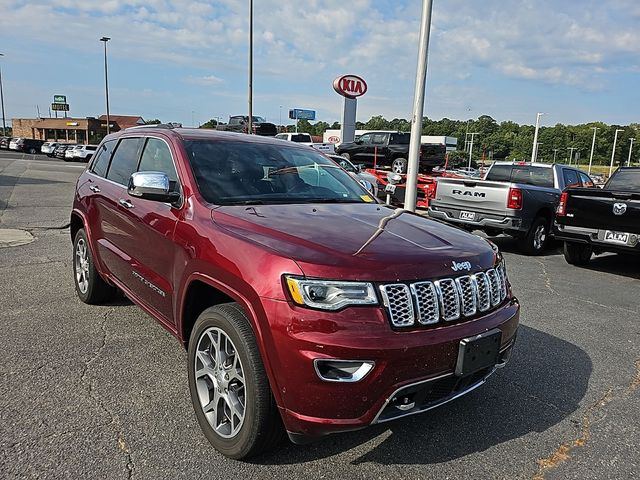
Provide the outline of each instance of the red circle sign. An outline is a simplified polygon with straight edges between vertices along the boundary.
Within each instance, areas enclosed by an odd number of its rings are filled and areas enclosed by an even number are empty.
[[[333,83],[333,87],[336,92],[341,95],[348,98],[355,98],[364,95],[367,90],[367,84],[361,77],[354,75],[344,75],[335,79]]]

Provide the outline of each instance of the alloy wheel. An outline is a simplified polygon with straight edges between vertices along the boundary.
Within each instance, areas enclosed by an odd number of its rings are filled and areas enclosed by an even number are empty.
[[[221,328],[213,327],[203,331],[198,341],[194,365],[196,387],[201,408],[210,425],[217,434],[224,438],[231,438],[238,434],[244,422],[246,409],[246,387],[243,367],[235,346],[229,336]]]
[[[89,265],[88,248],[85,240],[82,238],[78,240],[76,245],[75,260],[75,267],[76,281],[80,292],[84,294],[87,292],[89,284]]]
[[[534,234],[534,238],[533,240],[535,249],[538,250],[542,249],[543,246],[546,240],[547,235],[545,226],[543,225],[539,225],[536,230]]]

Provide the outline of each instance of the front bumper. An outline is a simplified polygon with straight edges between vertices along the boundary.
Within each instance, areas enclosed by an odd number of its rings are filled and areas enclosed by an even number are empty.
[[[283,301],[262,299],[266,314],[270,320],[274,351],[269,358],[279,393],[281,415],[292,440],[301,444],[307,439],[333,433],[360,429],[369,425],[395,419],[395,409],[403,416],[425,411],[452,400],[478,387],[493,372],[494,368],[473,374],[473,378],[461,378],[454,375],[460,340],[497,328],[502,332],[501,357],[506,361],[514,342],[519,320],[519,304],[514,297],[507,299],[501,306],[485,315],[459,323],[414,328],[407,330],[393,330],[383,310],[378,307],[348,308],[340,312],[329,313],[300,308]],[[313,361],[319,358],[375,361],[375,368],[362,380],[355,383],[331,383],[320,380],[313,367]],[[438,394],[421,398],[421,402],[410,409],[395,407],[404,390],[419,386],[438,386]]]
[[[460,210],[435,206],[430,206],[428,212],[430,217],[442,220],[449,223],[473,227],[479,230],[487,228],[504,231],[518,231],[525,232],[529,229],[523,224],[522,219],[515,217],[507,217],[495,215],[476,213],[479,218],[477,221],[465,220],[459,218]]]

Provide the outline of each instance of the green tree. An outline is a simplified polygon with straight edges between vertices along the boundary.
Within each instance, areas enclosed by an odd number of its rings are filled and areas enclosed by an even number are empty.
[[[151,125],[162,124],[161,120],[157,119],[153,119],[145,122],[146,125]]]
[[[216,129],[218,124],[218,121],[214,119],[211,119],[206,122],[200,125],[199,129],[200,128]]]

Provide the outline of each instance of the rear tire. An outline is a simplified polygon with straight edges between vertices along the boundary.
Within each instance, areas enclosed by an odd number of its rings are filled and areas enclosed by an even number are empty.
[[[549,239],[549,221],[544,217],[537,217],[526,235],[519,240],[519,247],[526,255],[536,256],[542,254],[544,251]]]
[[[586,266],[589,262],[591,258],[593,251],[591,246],[587,244],[575,243],[569,242],[565,242],[563,251],[565,259],[569,264],[577,266]]]
[[[84,229],[80,229],[76,234],[73,245],[73,261],[72,261],[76,292],[81,301],[88,304],[99,304],[107,301],[113,298],[117,290],[105,282],[95,267],[95,265]]]
[[[188,353],[188,375],[191,397],[198,423],[210,443],[222,454],[232,459],[242,459],[258,455],[279,445],[284,437],[284,430],[278,409],[272,394],[252,328],[246,315],[237,303],[229,303],[208,308],[198,317],[189,340]]]
[[[28,153],[32,154],[36,154],[37,152],[36,148],[32,147],[31,147],[28,152]]]
[[[393,160],[392,166],[392,170],[394,173],[403,174],[407,173],[408,163],[407,159],[403,158],[397,158]]]

